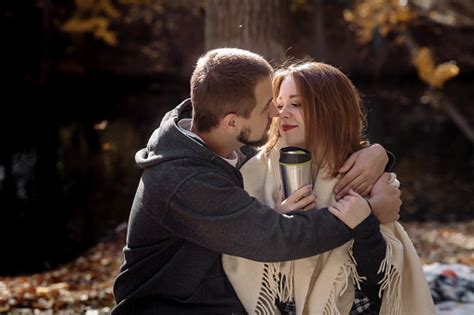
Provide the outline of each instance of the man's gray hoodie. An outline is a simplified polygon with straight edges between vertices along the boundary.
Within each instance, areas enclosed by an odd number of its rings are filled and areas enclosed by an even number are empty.
[[[326,209],[293,212],[291,216],[281,215],[249,196],[244,189],[240,172],[204,145],[183,134],[176,125],[180,119],[189,117],[191,106],[189,99],[166,114],[159,128],[154,131],[146,148],[137,152],[136,161],[143,171],[132,206],[124,255],[124,263],[114,285],[114,292],[117,304],[112,314],[236,314],[245,313],[221,266],[221,253],[267,262],[291,260],[316,255],[335,248],[350,240],[353,232]],[[358,229],[378,230],[378,221],[372,218],[361,223]]]

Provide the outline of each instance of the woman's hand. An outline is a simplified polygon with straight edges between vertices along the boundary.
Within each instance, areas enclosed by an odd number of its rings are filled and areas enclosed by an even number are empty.
[[[361,196],[351,189],[347,195],[343,198],[336,202],[334,206],[329,207],[329,211],[333,214],[349,227],[349,228],[354,229],[358,225],[366,218],[370,215],[371,211],[370,207],[367,201]]]
[[[283,194],[280,188],[279,195],[277,202],[275,210],[282,214],[290,212],[297,210],[307,210],[316,208],[316,196],[312,192],[312,185],[307,185],[297,190],[292,194],[285,200],[283,200]]]
[[[336,185],[334,191],[336,195],[336,200],[338,200],[347,194],[350,189],[352,189],[363,196],[367,196],[370,192],[374,184],[383,173],[388,161],[388,156],[384,148],[380,144],[375,144],[360,150],[352,154],[344,164],[338,171],[343,176]]]

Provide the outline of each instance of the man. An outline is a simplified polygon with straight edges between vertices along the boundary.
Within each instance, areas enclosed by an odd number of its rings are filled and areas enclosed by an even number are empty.
[[[325,209],[293,212],[291,216],[283,216],[249,196],[243,189],[242,179],[238,169],[248,158],[249,149],[243,145],[257,146],[265,143],[270,122],[278,114],[272,99],[271,77],[274,70],[261,56],[239,49],[215,49],[199,59],[191,79],[191,100],[186,100],[164,116],[160,126],[152,135],[146,148],[136,153],[137,164],[144,169],[131,210],[126,245],[124,249],[125,261],[113,287],[117,304],[112,314],[246,314],[222,268],[220,254],[224,253],[259,261],[285,261],[315,255],[340,246],[352,238],[354,232]],[[400,205],[400,192],[383,181],[377,181],[377,192],[368,199],[381,221],[389,222],[397,219]],[[302,187],[294,198],[278,206],[292,210],[301,209],[314,202],[314,197]],[[373,215],[359,219],[358,230],[378,229],[378,222]],[[387,155],[371,148],[372,163],[386,165]],[[359,152],[357,161],[366,154]],[[186,119],[192,111],[192,119]],[[334,235],[330,240],[327,235]]]

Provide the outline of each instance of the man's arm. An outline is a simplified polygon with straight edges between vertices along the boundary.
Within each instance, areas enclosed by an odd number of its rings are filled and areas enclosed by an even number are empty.
[[[397,185],[393,185],[392,181],[392,177],[390,173],[384,173],[376,182],[373,187],[369,196],[368,199],[372,207],[373,212],[379,221],[384,224],[389,223],[396,221],[400,218],[399,211],[402,203],[401,196],[401,192]],[[391,212],[387,210],[392,209]]]
[[[381,300],[378,295],[380,287],[379,283],[383,276],[383,273],[378,274],[379,267],[386,254],[386,243],[378,227],[374,228],[374,226],[378,226],[379,222],[373,213],[367,219],[367,220],[360,224],[353,230],[354,234],[354,242],[352,250],[354,259],[357,263],[357,271],[360,276],[364,276],[366,279],[361,284],[361,290],[369,299],[372,310],[380,310]],[[368,224],[364,225],[363,223],[369,223],[370,220],[376,224]]]
[[[187,180],[181,185],[168,204],[166,217],[160,222],[176,236],[217,252],[238,256],[258,261],[266,262],[292,260],[320,254],[326,251],[331,250],[343,244],[352,238],[351,230],[329,212],[326,208],[318,210],[298,211],[293,212],[289,215],[281,215],[271,208],[263,205],[227,178],[215,173],[199,174]]]
[[[361,284],[362,290],[369,299],[374,309],[380,309],[380,298],[378,297],[379,285],[382,275],[378,274],[379,267],[386,254],[386,243],[382,236],[378,227],[380,222],[377,219],[374,214],[377,211],[371,207],[371,202],[376,203],[376,207],[389,207],[393,206],[399,209],[401,202],[399,189],[390,184],[390,176],[387,172],[375,183],[370,199],[366,201],[358,194],[352,190],[343,198],[337,201],[335,205],[328,209],[352,229],[354,237],[353,252],[353,256],[357,264],[357,270],[360,276],[367,278]],[[366,217],[362,223],[358,224],[356,219],[362,217]],[[398,210],[391,214],[397,213],[398,216]],[[382,199],[384,203],[379,203]]]
[[[344,164],[338,171],[342,176],[342,177],[335,187],[336,199],[338,200],[347,194],[350,189],[352,189],[363,196],[367,196],[376,180],[381,176],[384,171],[391,171],[395,163],[395,157],[391,152],[387,151],[379,144],[375,144],[360,150],[352,154]]]
[[[364,294],[369,298],[371,305],[371,310],[380,310],[381,300],[378,294],[380,289],[379,283],[383,276],[383,273],[378,274],[379,267],[386,254],[386,243],[378,227],[374,229],[380,223],[374,214],[377,214],[381,218],[387,222],[392,222],[399,219],[398,211],[394,212],[380,212],[380,207],[391,206],[400,209],[401,203],[399,186],[397,180],[388,173],[384,173],[375,184],[372,190],[370,198],[368,199],[372,209],[373,214],[370,215],[367,220],[371,220],[377,223],[367,226],[360,224],[353,230],[354,234],[353,255],[357,263],[357,268],[359,275],[366,277],[366,280],[362,282],[361,287]],[[379,204],[380,198],[383,198],[385,204]]]

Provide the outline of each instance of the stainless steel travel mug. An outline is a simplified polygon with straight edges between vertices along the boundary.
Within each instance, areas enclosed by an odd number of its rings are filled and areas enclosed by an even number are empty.
[[[298,147],[286,147],[281,149],[280,150],[280,156],[279,160],[282,183],[283,183],[283,188],[285,199],[295,191],[304,186],[312,184],[311,175],[311,155],[309,151]]]

